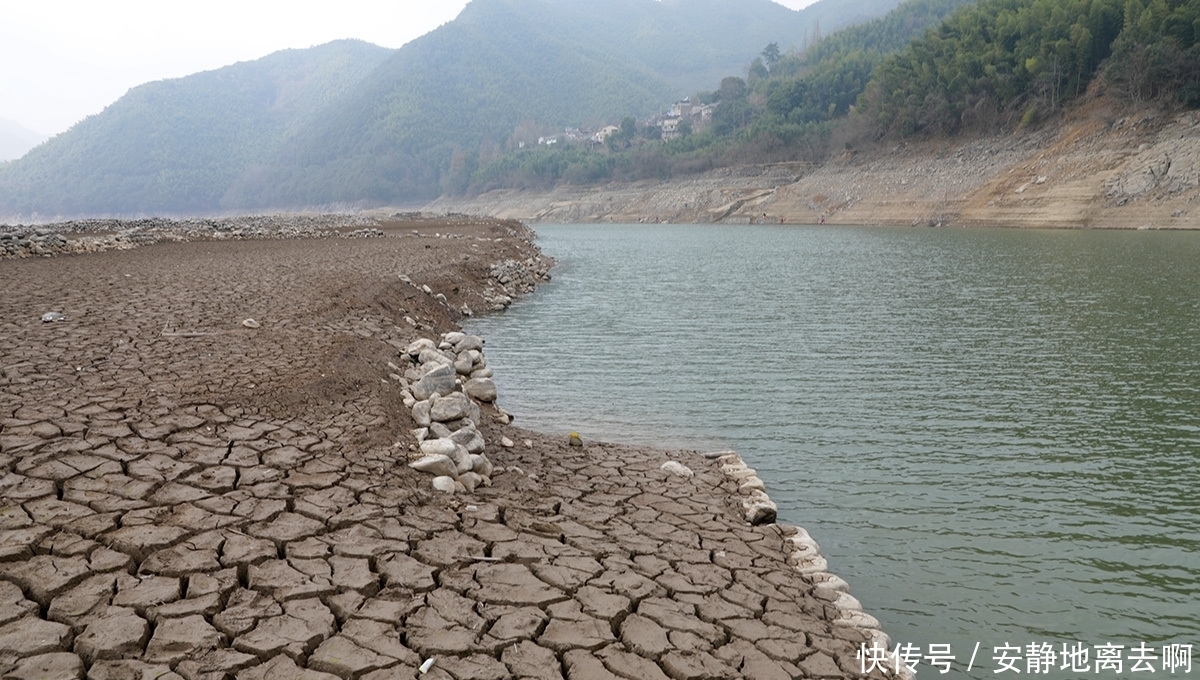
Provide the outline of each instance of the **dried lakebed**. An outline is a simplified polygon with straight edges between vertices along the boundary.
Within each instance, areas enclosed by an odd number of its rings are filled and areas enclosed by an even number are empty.
[[[166,242],[127,250],[0,262],[8,292],[0,306],[0,620],[0,675],[7,678],[540,678],[837,678],[858,676],[858,645],[881,635],[849,624],[870,624],[836,578],[822,574],[812,541],[800,529],[746,522],[757,480],[732,458],[588,442],[583,445],[513,427],[492,404],[482,402],[477,430],[496,469],[472,494],[438,492],[408,461],[420,455],[404,379],[389,367],[412,342],[452,331],[464,308],[491,307],[526,290],[547,265],[516,223],[445,221],[371,223],[373,238]]]

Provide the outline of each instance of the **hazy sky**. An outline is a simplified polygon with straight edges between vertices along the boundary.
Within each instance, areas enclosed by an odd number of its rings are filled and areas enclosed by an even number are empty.
[[[206,0],[202,2],[173,2],[161,0],[0,0],[0,115],[45,135],[58,134],[88,115],[97,113],[140,83],[187,75],[261,57],[284,48],[304,48],[343,38],[357,38],[393,49],[455,18],[468,0]],[[775,0],[796,10],[816,0]]]

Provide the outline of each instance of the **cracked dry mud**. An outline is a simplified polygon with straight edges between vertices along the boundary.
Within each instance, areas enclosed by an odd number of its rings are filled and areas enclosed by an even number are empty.
[[[566,446],[566,440],[487,422],[480,428],[491,443],[506,435],[534,446],[488,450],[498,466],[515,467],[469,497],[435,493],[424,475],[406,467],[413,424],[387,366],[407,343],[451,328],[460,305],[478,302],[491,261],[535,255],[522,234],[502,225],[437,225],[462,237],[414,236],[406,223],[375,239],[173,243],[83,256],[0,262],[5,288],[0,313],[0,678],[170,679],[498,678],[637,679],[849,677],[858,675],[858,631],[830,624],[838,614],[805,577],[786,566],[782,531],[773,525],[752,527],[739,519],[734,484],[698,454],[671,453],[697,472],[694,478],[674,477],[659,469],[668,453],[613,445]],[[39,316],[51,309],[64,313],[63,322],[42,323]],[[421,291],[420,284],[447,295],[449,307]],[[426,675],[416,669],[429,657],[435,660]]]

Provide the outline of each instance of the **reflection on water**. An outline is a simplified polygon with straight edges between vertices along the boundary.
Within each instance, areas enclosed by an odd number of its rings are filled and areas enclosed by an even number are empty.
[[[1200,234],[611,225],[538,227],[542,249],[559,260],[554,281],[501,315],[474,321],[471,329],[485,336],[504,404],[526,427],[690,448],[735,448],[761,474],[785,521],[808,527],[839,574],[897,642],[950,644],[964,666],[977,641],[983,646],[972,677],[992,676],[994,645],[1040,643],[1135,644],[1200,643]]]

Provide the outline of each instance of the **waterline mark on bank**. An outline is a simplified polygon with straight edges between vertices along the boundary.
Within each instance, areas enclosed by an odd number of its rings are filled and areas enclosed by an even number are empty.
[[[1075,674],[1118,675],[1126,673],[1191,674],[1193,644],[1166,644],[1156,648],[1144,642],[1133,645],[1107,643],[1091,645],[1079,642],[1063,643],[1058,646],[1048,642],[1031,642],[1024,645],[1006,643],[992,646],[989,665],[986,647],[980,657],[981,643],[977,642],[964,668],[950,644],[930,644],[925,648],[912,643],[899,643],[891,650],[874,642],[869,648],[864,642],[856,654],[863,674],[876,670],[900,672],[904,669],[914,672],[923,664],[943,675],[953,667],[960,667],[969,672],[977,669],[984,672],[1041,675],[1061,671]]]

